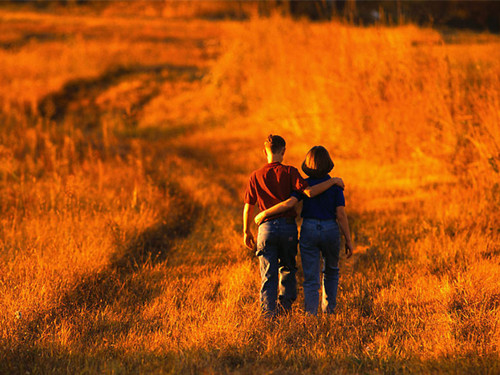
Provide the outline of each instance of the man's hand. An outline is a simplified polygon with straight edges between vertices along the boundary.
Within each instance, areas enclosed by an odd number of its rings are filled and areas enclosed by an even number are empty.
[[[333,177],[334,182],[335,180],[334,184],[337,185],[343,189],[345,188],[345,185],[342,179],[338,177]]]
[[[265,211],[261,211],[257,216],[255,216],[254,220],[256,225],[259,226],[263,221],[266,217],[266,216],[264,212]]]
[[[244,242],[245,246],[251,250],[254,250],[256,246],[255,240],[253,234],[249,231],[248,231],[244,233]]]
[[[354,244],[353,246],[352,242],[346,242],[345,246],[345,250],[346,256],[347,259],[351,257],[353,253],[354,249]]]
[[[245,202],[243,213],[243,224],[244,242],[245,246],[250,249],[254,249],[255,247],[255,240],[251,231],[250,227],[252,214],[253,212],[254,205],[249,204]]]

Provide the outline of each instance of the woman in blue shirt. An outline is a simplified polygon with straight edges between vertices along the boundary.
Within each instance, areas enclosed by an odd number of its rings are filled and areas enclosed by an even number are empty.
[[[299,244],[304,276],[304,288],[305,308],[306,312],[316,315],[318,310],[320,281],[320,258],[323,257],[322,311],[326,313],[332,313],[336,305],[336,300],[339,277],[339,268],[340,238],[339,225],[345,238],[345,249],[347,258],[351,257],[354,248],[351,238],[345,207],[345,201],[343,191],[339,186],[334,185],[323,193],[313,198],[309,198],[295,193],[287,200],[259,213],[255,218],[255,222],[259,225],[265,218],[285,211],[293,207],[298,201],[303,199],[302,222]],[[301,169],[310,177],[306,180],[311,187],[331,178],[328,173],[332,170],[334,165],[327,150],[321,146],[314,146],[307,154]]]

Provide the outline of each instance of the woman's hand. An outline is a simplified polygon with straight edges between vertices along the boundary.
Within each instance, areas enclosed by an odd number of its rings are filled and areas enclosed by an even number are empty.
[[[258,226],[265,220],[266,216],[265,211],[263,211],[256,215],[254,219],[256,225]]]
[[[352,242],[348,241],[350,242],[346,242],[345,247],[346,258],[350,258],[352,255],[354,250],[354,246]]]

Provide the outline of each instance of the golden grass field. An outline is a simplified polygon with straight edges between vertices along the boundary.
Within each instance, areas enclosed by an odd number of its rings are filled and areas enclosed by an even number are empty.
[[[195,16],[218,3],[205,3],[206,9],[164,5],[164,9],[113,7],[101,12],[0,7],[0,374],[174,373],[191,374],[473,373],[498,374],[500,370],[500,39],[498,35],[438,31],[413,25],[357,27],[337,22],[315,23],[276,15],[242,21],[209,20]],[[342,259],[337,313],[332,317],[303,315],[301,287],[293,314],[271,323],[260,320],[258,259],[242,245],[243,192],[250,172],[265,163],[261,148],[267,133],[282,134],[287,141],[286,163],[299,166],[309,147],[320,143],[329,149],[336,164],[333,174],[345,179],[346,208],[357,248],[352,259]]]

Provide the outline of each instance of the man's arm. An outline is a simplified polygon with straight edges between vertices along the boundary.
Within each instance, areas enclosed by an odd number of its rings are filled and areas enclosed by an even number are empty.
[[[254,206],[247,203],[245,203],[243,213],[243,227],[244,243],[246,247],[253,250],[255,247],[255,240],[250,228],[251,218],[253,212]]]
[[[261,212],[256,216],[254,220],[257,225],[260,225],[265,218],[276,215],[286,211],[294,207],[298,200],[297,198],[292,196],[286,200],[277,204],[272,207]]]
[[[341,178],[334,177],[329,179],[328,180],[310,187],[312,186],[310,186],[304,189],[303,192],[307,197],[311,198],[316,196],[322,193],[334,185],[337,185],[344,189],[344,184]]]
[[[339,206],[336,208],[336,212],[337,220],[346,240],[345,247],[345,251],[348,259],[351,256],[354,250],[354,246],[352,241],[351,238],[349,226],[347,217],[344,206]]]

